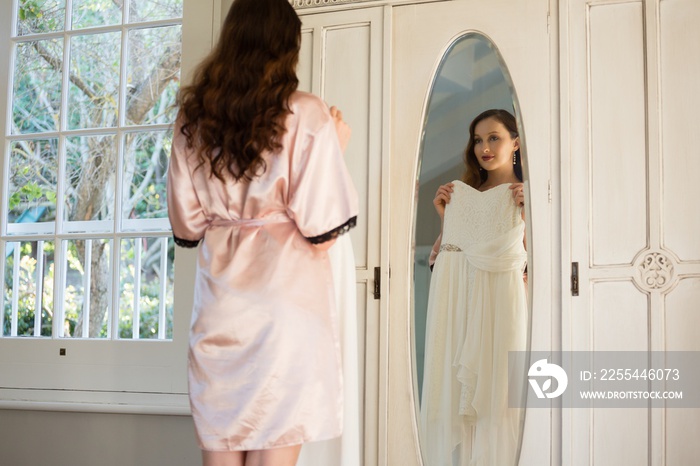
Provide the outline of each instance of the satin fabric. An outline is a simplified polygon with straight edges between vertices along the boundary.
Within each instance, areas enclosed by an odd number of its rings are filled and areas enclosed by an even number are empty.
[[[295,466],[361,466],[360,419],[359,351],[357,312],[357,287],[355,263],[353,250],[349,235],[342,235],[328,251],[332,269],[335,288],[335,296],[340,326],[343,370],[343,391],[344,395],[343,432],[341,437],[324,441],[305,443]]]
[[[282,149],[276,154],[265,153],[266,172],[250,182],[221,181],[211,176],[207,164],[200,166],[195,149],[189,149],[176,123],[168,177],[168,205],[173,234],[179,239],[201,242],[198,256],[188,364],[190,402],[200,448],[213,451],[269,449],[337,437],[342,433],[343,407],[340,346],[332,276],[328,253],[316,249],[306,238],[320,236],[345,224],[358,213],[357,195],[345,165],[334,125],[326,104],[311,94],[296,92],[290,100],[291,114],[286,117]]]
[[[437,257],[430,285],[426,334],[426,353],[421,412],[421,426],[426,464],[433,466],[514,466],[517,453],[518,437],[522,410],[508,408],[508,389],[521,386],[522,381],[508,374],[508,351],[525,351],[528,315],[522,274],[527,256],[523,245],[524,225],[519,208],[514,203],[507,183],[481,193],[460,181],[455,181],[452,197],[445,210],[441,250]]]

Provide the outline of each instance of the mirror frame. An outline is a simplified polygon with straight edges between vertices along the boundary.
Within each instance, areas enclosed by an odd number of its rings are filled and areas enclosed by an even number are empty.
[[[435,3],[404,3],[392,6],[385,16],[388,26],[385,42],[389,55],[385,56],[387,93],[384,102],[384,121],[388,137],[383,147],[388,160],[382,188],[383,196],[382,209],[386,216],[386,252],[388,256],[388,289],[386,313],[380,314],[379,400],[366,400],[380,405],[378,456],[377,464],[421,465],[414,408],[411,350],[410,301],[412,274],[411,239],[416,176],[415,169],[424,96],[447,43],[468,30],[484,33],[497,44],[516,86],[527,138],[529,181],[531,206],[528,251],[537,263],[528,270],[533,292],[528,297],[532,305],[531,350],[555,351],[561,348],[561,328],[569,324],[570,317],[561,309],[568,309],[565,291],[569,285],[569,238],[558,233],[560,224],[567,221],[570,198],[561,188],[562,173],[568,173],[569,162],[559,157],[560,146],[572,143],[570,135],[559,130],[569,123],[567,112],[561,110],[560,82],[568,80],[568,68],[560,66],[556,1],[536,0],[526,2],[461,0]],[[555,401],[545,408],[527,410],[520,464],[560,464],[562,442],[570,433]]]
[[[435,85],[450,53],[461,41],[473,38],[484,41],[495,56],[500,66],[500,70],[509,89],[520,140],[520,156],[525,195],[525,230],[526,238],[532,238],[532,226],[531,195],[529,187],[530,174],[528,148],[518,95],[508,67],[498,47],[492,38],[483,32],[472,28],[459,33],[451,38],[441,51],[439,58],[433,68],[422,106],[420,135],[414,160],[415,190],[412,208],[412,226],[410,238],[410,253],[413,260],[409,294],[410,306],[409,312],[410,354],[411,400],[415,425],[419,426],[420,412],[420,400],[418,386],[417,368],[415,310],[415,274],[416,236],[420,190],[420,178],[428,119],[428,114]],[[527,240],[527,265],[528,269],[527,302],[528,317],[525,352],[528,356],[523,367],[523,381],[527,380],[527,371],[532,342],[533,302],[533,262],[532,241]],[[519,463],[523,444],[523,437],[527,412],[526,407],[528,384],[524,382],[519,399],[523,410],[520,424],[515,466]],[[420,461],[425,466],[432,466],[425,457],[419,427],[416,431]]]

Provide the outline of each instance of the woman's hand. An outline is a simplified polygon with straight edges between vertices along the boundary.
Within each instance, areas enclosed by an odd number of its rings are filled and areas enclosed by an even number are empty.
[[[444,219],[444,215],[445,207],[450,201],[453,190],[454,183],[449,183],[440,186],[434,198],[433,203],[441,221]]]
[[[524,193],[524,183],[512,183],[509,188],[512,190],[512,194],[514,201],[515,205],[520,207],[524,206],[524,200],[525,202]]]
[[[342,151],[345,152],[350,139],[352,130],[347,123],[343,120],[342,113],[337,107],[333,106],[330,109],[330,113],[334,121],[338,138],[340,145]]]

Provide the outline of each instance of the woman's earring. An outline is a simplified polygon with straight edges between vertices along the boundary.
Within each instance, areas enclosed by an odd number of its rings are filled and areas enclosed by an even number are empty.
[[[514,152],[513,155],[513,165],[516,165],[516,152]]]

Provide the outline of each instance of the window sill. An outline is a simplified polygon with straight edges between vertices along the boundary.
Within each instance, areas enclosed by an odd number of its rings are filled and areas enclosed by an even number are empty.
[[[0,409],[44,411],[79,412],[126,414],[171,415],[191,415],[187,394],[174,394],[94,391],[15,389],[0,388]]]

